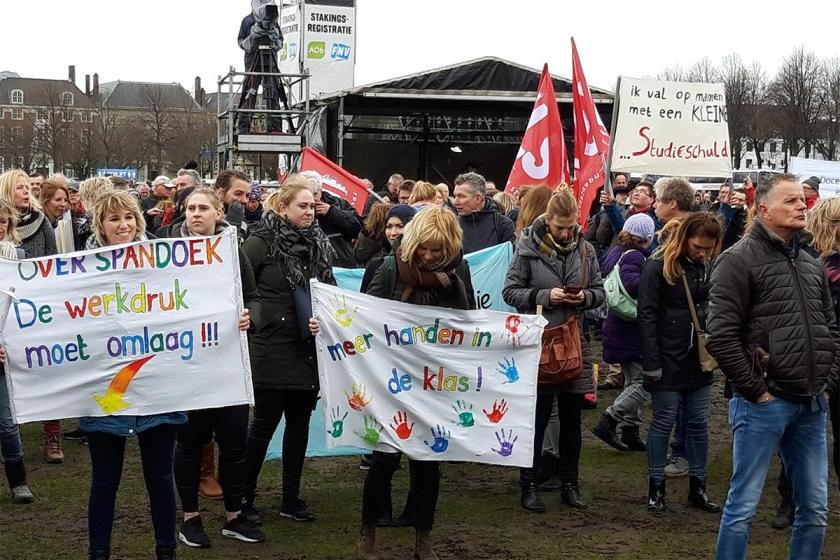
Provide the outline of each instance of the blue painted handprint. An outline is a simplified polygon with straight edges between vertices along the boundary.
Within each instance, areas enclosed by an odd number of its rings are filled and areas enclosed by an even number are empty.
[[[433,452],[440,453],[445,452],[449,446],[448,438],[451,437],[451,433],[442,426],[437,424],[436,429],[432,427],[431,432],[434,439],[432,444],[425,440],[424,439],[424,444],[430,447]]]
[[[514,383],[519,380],[519,375],[517,367],[516,368],[515,358],[505,358],[504,362],[498,362],[498,372],[505,376],[506,380],[505,383]]]
[[[335,409],[331,409],[331,416],[332,428],[326,432],[336,439],[342,436],[343,432],[344,425],[344,421],[349,413],[345,412],[343,416],[340,416],[340,408],[338,407],[333,408]]]
[[[503,427],[499,432],[494,432],[501,448],[497,449],[493,448],[490,449],[503,457],[508,457],[512,454],[514,444],[518,439],[518,435],[511,440],[512,435],[513,437],[512,429],[508,431],[507,436]]]
[[[475,423],[472,410],[474,405],[463,400],[458,400],[455,405],[452,405],[458,417],[456,423],[463,427],[472,427]]]

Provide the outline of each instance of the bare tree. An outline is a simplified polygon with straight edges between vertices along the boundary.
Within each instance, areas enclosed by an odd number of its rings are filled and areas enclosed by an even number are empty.
[[[166,101],[162,89],[146,86],[143,92],[145,100],[145,109],[137,113],[133,124],[136,132],[142,137],[150,155],[150,159],[146,161],[153,172],[158,172],[169,167],[171,161],[168,156],[168,151],[178,136],[177,123],[173,110]]]
[[[800,45],[790,56],[786,57],[770,87],[770,99],[776,107],[778,131],[786,146],[785,169],[790,155],[796,155],[802,150],[808,155],[816,139],[816,131],[825,109],[823,97],[820,88],[823,78],[823,66],[815,53],[806,50]]]
[[[656,75],[656,79],[660,80],[677,82],[686,81],[686,72],[678,63],[673,66],[667,68]]]
[[[828,160],[834,160],[837,154],[838,144],[840,144],[840,56],[823,61],[823,75],[822,92],[825,105],[825,112],[822,124],[819,128],[820,133],[816,143],[816,148],[823,157]]]
[[[739,56],[733,53],[723,59],[723,63],[720,72],[720,77],[724,84],[727,109],[727,117],[730,140],[735,168],[741,168],[743,140],[747,134],[748,121],[751,116],[749,72]]]
[[[685,75],[685,79],[680,81],[707,83],[716,83],[721,81],[721,72],[713,62],[707,57],[702,57],[691,66],[687,71]]]
[[[762,168],[763,162],[762,150],[765,145],[777,135],[774,124],[776,120],[772,115],[776,109],[769,105],[769,80],[767,74],[759,62],[754,62],[747,70],[745,88],[746,95],[745,102],[745,136],[751,144],[756,155],[758,169]]]

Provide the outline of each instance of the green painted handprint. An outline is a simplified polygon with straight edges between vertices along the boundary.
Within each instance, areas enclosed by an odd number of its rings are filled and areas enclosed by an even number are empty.
[[[372,416],[364,416],[364,426],[365,430],[363,434],[358,432],[353,432],[370,446],[375,446],[378,444],[381,431],[383,430],[383,426]]]
[[[340,411],[339,407],[335,407],[335,408],[331,410],[331,415],[332,429],[326,431],[332,436],[332,437],[336,439],[342,436],[343,432],[344,422],[349,412],[345,412],[343,416],[340,415]]]
[[[472,410],[474,405],[463,400],[457,400],[453,408],[458,416],[457,424],[463,427],[472,427],[475,422]]]

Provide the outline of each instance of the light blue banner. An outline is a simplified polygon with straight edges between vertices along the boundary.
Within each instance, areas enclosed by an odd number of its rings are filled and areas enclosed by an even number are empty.
[[[505,243],[466,255],[465,258],[469,264],[475,297],[479,308],[501,311],[516,311],[502,300],[502,290],[504,281],[512,259],[513,251],[511,243]],[[352,455],[363,454],[365,450],[353,448],[326,449],[326,422],[323,408],[319,402],[311,417],[307,453],[309,457]],[[334,267],[333,271],[338,286],[344,289],[360,291],[363,276],[366,269],[349,269]],[[266,460],[281,458],[282,453],[282,441],[285,424],[282,420],[268,448]]]

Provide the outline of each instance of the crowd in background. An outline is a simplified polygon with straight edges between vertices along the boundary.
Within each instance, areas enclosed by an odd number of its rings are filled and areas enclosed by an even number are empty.
[[[834,470],[840,469],[837,386],[840,375],[840,199],[818,200],[818,180],[778,175],[765,184],[723,185],[716,194],[696,192],[684,178],[664,177],[653,182],[617,174],[588,216],[582,216],[570,186],[531,185],[504,193],[476,172],[462,173],[450,186],[390,175],[385,189],[372,195],[362,216],[348,202],[323,190],[320,175],[309,171],[287,177],[279,189],[265,189],[241,171],[225,170],[207,187],[193,168],[135,185],[117,177],[94,177],[81,182],[12,171],[0,175],[0,257],[33,258],[148,239],[215,234],[232,225],[238,231],[244,307],[238,327],[248,333],[256,405],[155,415],[80,419],[78,429],[63,433],[60,419],[43,423],[45,461],[61,464],[63,437],[85,441],[90,449],[89,554],[92,559],[109,558],[115,503],[127,438],[138,437],[158,558],[175,558],[177,541],[196,549],[212,545],[198,511],[198,496],[224,499],[224,536],[246,542],[264,541],[256,500],[260,472],[271,436],[284,418],[281,515],[302,522],[316,519],[300,492],[311,415],[319,391],[314,338],[320,329],[303,299],[310,278],[334,284],[333,267],[364,268],[363,293],[418,305],[476,308],[467,254],[511,242],[514,256],[500,296],[521,313],[542,313],[548,322],[543,352],[564,358],[541,360],[535,420],[534,461],[520,472],[520,506],[530,513],[546,512],[541,492],[559,491],[562,503],[579,510],[589,507],[580,483],[582,412],[611,388],[621,391],[602,413],[592,433],[615,451],[646,453],[649,482],[648,511],[667,511],[666,479],[688,475],[687,502],[702,511],[722,514],[718,558],[745,558],[750,526],[772,454],[779,452],[783,464],[779,478],[780,505],[773,527],[793,527],[792,546],[799,558],[818,558],[827,526],[827,415],[834,425]],[[390,488],[401,454],[376,452],[361,461],[368,471],[363,489],[358,559],[376,559],[376,528],[385,525],[414,526],[416,533],[415,559],[437,559],[431,540],[441,479],[438,462],[409,460],[410,492],[403,513],[392,516]],[[733,479],[723,508],[710,497],[706,483],[713,370],[725,373],[730,423],[734,434]],[[32,503],[18,427],[12,423],[5,382],[1,383],[0,443],[13,502]],[[176,521],[176,492],[181,502],[182,521]]]

